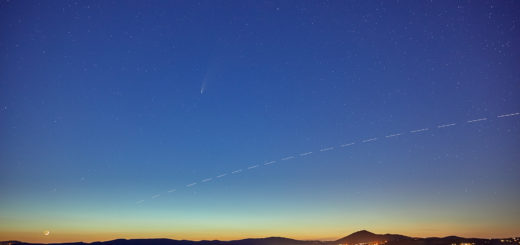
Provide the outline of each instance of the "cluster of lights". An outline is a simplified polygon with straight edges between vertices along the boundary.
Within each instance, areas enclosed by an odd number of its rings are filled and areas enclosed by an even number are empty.
[[[505,239],[501,239],[500,242],[503,243],[511,244],[515,244],[515,243],[520,245],[520,237],[512,237],[514,238]]]

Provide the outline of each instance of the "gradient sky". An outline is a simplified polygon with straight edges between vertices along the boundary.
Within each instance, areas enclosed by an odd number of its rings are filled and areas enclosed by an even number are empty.
[[[502,237],[520,236],[520,116],[496,117],[520,111],[520,1],[440,1],[244,1],[2,1],[0,5],[0,240],[10,239],[45,242],[106,240],[115,238],[162,237],[181,239],[233,239],[249,237],[282,236],[300,239],[337,239],[360,229],[417,236],[448,236]],[[480,117],[488,120],[466,123]],[[414,133],[410,131],[424,128],[430,130]],[[457,125],[437,128],[450,122]],[[338,147],[354,141],[354,146]],[[298,154],[313,151],[304,158]],[[385,138],[398,132],[404,135]]]

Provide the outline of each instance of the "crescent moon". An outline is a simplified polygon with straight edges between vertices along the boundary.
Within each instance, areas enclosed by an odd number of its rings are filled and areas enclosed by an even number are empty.
[[[50,232],[49,230],[45,230],[44,232],[43,230],[43,235],[47,236],[51,233]]]

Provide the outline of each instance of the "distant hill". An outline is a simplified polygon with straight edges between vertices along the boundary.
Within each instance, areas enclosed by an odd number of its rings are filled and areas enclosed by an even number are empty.
[[[162,239],[119,239],[110,241],[87,243],[80,242],[74,243],[53,243],[51,244],[60,245],[328,245],[328,242],[314,241],[303,241],[279,237],[268,237],[270,238],[247,239],[227,241],[211,240],[213,241],[194,241],[184,240]],[[0,242],[0,245],[41,245],[38,243],[27,243],[16,241],[6,241],[4,242]]]
[[[488,239],[466,238],[452,236],[441,238],[414,238],[402,235],[394,234],[375,234],[365,230],[353,233],[336,241],[313,241],[297,240],[280,237],[275,237],[235,240],[229,241],[221,241],[217,240],[209,241],[194,241],[184,240],[162,239],[120,239],[102,242],[85,243],[81,242],[73,243],[53,243],[57,245],[337,245],[341,244],[356,245],[379,245],[383,244],[388,245],[520,245],[520,238],[494,239]],[[3,241],[0,245],[40,245],[36,243],[27,243],[16,241]]]
[[[401,235],[389,234],[379,235],[381,234],[375,234],[371,232],[364,230],[363,230],[351,234],[347,236],[336,241],[337,244],[348,244],[371,243],[376,243],[380,244],[382,243],[386,243],[390,241],[394,241],[407,240],[412,239],[409,237]]]

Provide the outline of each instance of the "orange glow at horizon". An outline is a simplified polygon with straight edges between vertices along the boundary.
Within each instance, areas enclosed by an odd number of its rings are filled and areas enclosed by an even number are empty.
[[[339,239],[359,230],[349,230],[341,234],[323,233],[319,234],[311,232],[298,231],[283,233],[281,232],[267,233],[228,231],[216,230],[200,232],[190,232],[186,231],[176,232],[93,232],[67,231],[50,231],[49,235],[42,234],[42,231],[14,231],[10,232],[0,231],[0,241],[19,241],[37,243],[52,243],[75,242],[89,242],[106,241],[118,239],[144,239],[163,238],[177,240],[191,240],[195,241],[206,240],[236,240],[248,238],[261,238],[275,236],[290,238],[300,240],[314,240],[331,241]],[[489,232],[474,233],[470,232],[449,232],[447,231],[435,233],[420,233],[417,231],[387,231],[375,229],[370,231],[379,234],[388,233],[399,234],[414,237],[443,237],[451,235],[456,235],[466,237],[489,238],[498,238],[515,237],[519,235],[513,235],[513,229],[490,236]]]

